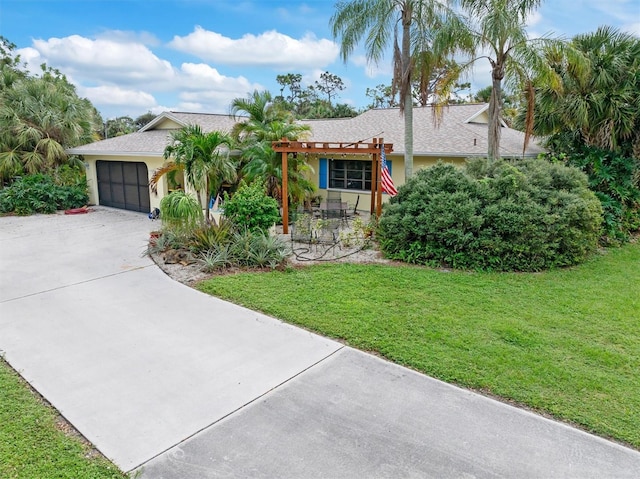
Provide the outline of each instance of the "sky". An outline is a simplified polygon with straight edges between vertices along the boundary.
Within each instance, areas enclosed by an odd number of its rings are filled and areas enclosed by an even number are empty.
[[[378,65],[367,64],[361,45],[356,49],[345,64],[341,59],[339,45],[330,32],[329,21],[335,6],[335,0],[286,1],[280,0],[0,0],[0,34],[16,45],[21,58],[35,72],[43,62],[59,70],[75,85],[80,96],[88,98],[106,119],[127,115],[134,118],[149,111],[156,114],[165,111],[228,113],[233,98],[245,97],[254,90],[266,90],[279,94],[277,75],[297,72],[303,76],[303,86],[312,85],[325,70],[340,77],[346,86],[336,100],[362,110],[370,103],[365,90],[381,84],[391,84],[391,56],[387,55]],[[530,38],[548,34],[565,38],[594,31],[601,25],[608,25],[640,36],[640,0],[547,0],[527,22]],[[472,93],[490,84],[489,63],[484,60],[478,63],[470,79]]]

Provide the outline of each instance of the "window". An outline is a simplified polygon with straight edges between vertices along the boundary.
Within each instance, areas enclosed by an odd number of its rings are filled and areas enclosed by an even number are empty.
[[[371,161],[353,160],[329,160],[329,188],[356,190],[371,190],[371,178],[372,174]]]

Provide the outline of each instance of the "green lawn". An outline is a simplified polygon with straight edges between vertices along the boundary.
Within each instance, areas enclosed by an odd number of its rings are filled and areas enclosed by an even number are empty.
[[[613,249],[576,268],[532,274],[446,272],[410,266],[335,264],[281,272],[251,273],[216,277],[199,285],[201,290],[302,326],[366,351],[374,351],[391,360],[449,382],[479,390],[511,400],[581,426],[586,429],[640,448],[640,243]]]
[[[92,453],[91,448],[76,438],[66,434],[57,425],[57,413],[43,402],[1,358],[0,360],[0,478],[7,479],[23,478],[28,479],[42,478],[71,479],[122,479],[127,477],[108,461]]]

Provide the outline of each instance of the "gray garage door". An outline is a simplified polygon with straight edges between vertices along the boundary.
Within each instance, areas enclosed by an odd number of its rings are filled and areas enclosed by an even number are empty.
[[[96,161],[99,201],[101,205],[135,211],[150,212],[150,201],[148,183],[148,170],[145,163],[139,162]]]

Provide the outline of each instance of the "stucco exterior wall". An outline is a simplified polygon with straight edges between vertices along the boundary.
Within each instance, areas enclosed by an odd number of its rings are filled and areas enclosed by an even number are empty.
[[[349,209],[353,209],[358,201],[358,210],[366,211],[370,210],[371,195],[369,191],[361,191],[340,189],[341,194],[342,200],[347,202]],[[446,163],[451,163],[457,166],[463,166],[466,160],[464,157],[444,157],[444,158],[424,156],[414,156],[414,172],[420,169],[427,168],[434,165],[440,160]],[[397,187],[405,183],[404,161],[404,157],[399,155],[388,155],[387,160],[391,162],[392,166],[391,170],[393,182]],[[324,158],[327,156],[321,155],[309,156],[308,161],[313,170],[309,176],[312,183],[318,188],[318,192],[322,197],[326,197],[327,189],[320,189],[320,158]],[[387,194],[383,194],[383,202],[386,202],[390,198]],[[366,157],[358,158],[354,156],[353,159],[367,159]]]

